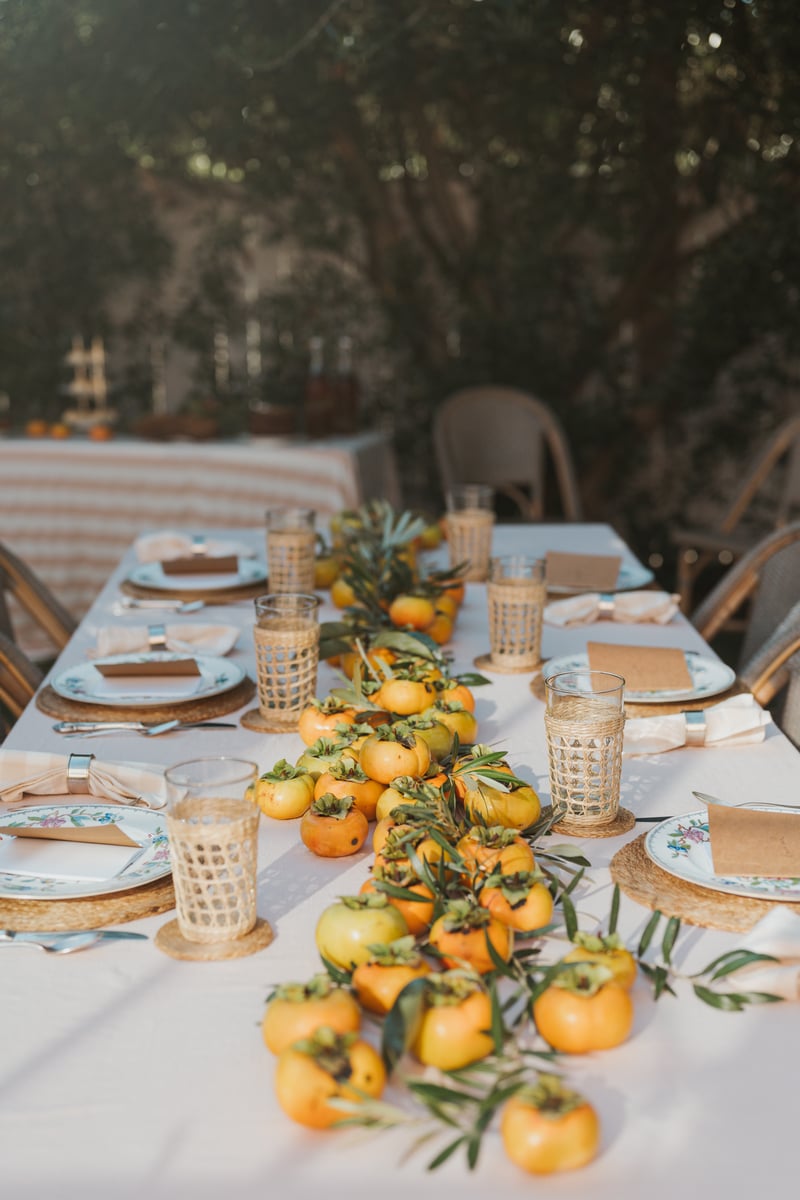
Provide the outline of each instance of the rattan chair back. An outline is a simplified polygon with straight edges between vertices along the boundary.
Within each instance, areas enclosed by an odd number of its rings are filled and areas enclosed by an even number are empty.
[[[760,703],[774,707],[773,716],[794,745],[800,748],[800,600],[798,600],[774,631],[742,667],[740,677]]]
[[[7,602],[7,597],[12,596],[19,605],[47,634],[59,650],[65,646],[75,629],[77,622],[46,586],[24,562],[4,544],[0,542],[0,632],[14,641],[13,625]]]
[[[791,523],[765,537],[730,568],[692,615],[691,621],[708,642],[738,613],[747,605],[748,615],[739,656],[740,665],[749,661],[759,648],[764,645],[800,597],[800,520]]]
[[[456,483],[485,483],[512,499],[526,519],[539,520],[545,516],[545,483],[548,458],[552,461],[563,517],[574,522],[581,519],[581,501],[569,446],[561,425],[548,406],[526,392],[508,387],[490,385],[467,388],[452,394],[442,402],[434,417],[433,431],[435,451],[443,492]]]
[[[43,678],[42,674],[39,670],[10,639],[0,633],[0,705],[15,721],[32,699]]]

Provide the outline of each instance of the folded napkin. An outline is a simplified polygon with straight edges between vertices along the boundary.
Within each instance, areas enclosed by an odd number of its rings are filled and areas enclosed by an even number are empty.
[[[171,652],[193,655],[199,652],[219,656],[228,654],[236,642],[239,631],[235,626],[220,624],[187,624],[167,624],[165,628],[166,642],[164,648]],[[100,658],[113,655],[146,652],[151,649],[147,626],[128,626],[116,625],[102,627],[98,630],[95,650],[90,651],[90,658]]]
[[[654,591],[631,591],[605,596],[599,593],[586,593],[549,604],[544,609],[543,617],[547,623],[563,627],[589,624],[605,617],[621,623],[650,623],[667,624],[679,609],[679,599],[677,595]]]
[[[728,976],[734,990],[764,992],[781,996],[787,1000],[800,1000],[800,913],[796,904],[778,905],[761,919],[738,944],[741,948],[768,955],[780,960],[774,963],[754,963]]]
[[[194,556],[194,542],[191,536],[174,531],[167,530],[141,536],[134,545],[139,562],[163,562],[168,560]],[[203,555],[198,555],[198,573],[202,572],[203,556],[216,557],[232,555],[248,557],[252,552],[247,546],[236,542],[209,538],[204,540],[205,551]]]
[[[765,737],[765,728],[771,721],[770,714],[763,709],[751,694],[745,693],[729,698],[698,713],[681,713],[658,716],[626,719],[624,731],[623,754],[628,756],[659,753],[688,745],[727,747],[762,742]]]
[[[17,804],[26,796],[41,796],[68,795],[67,776],[69,756],[36,752],[0,750],[0,804]],[[92,759],[88,772],[87,793],[93,796],[125,805],[136,805],[159,809],[166,804],[166,786],[163,773],[139,764],[105,763]]]

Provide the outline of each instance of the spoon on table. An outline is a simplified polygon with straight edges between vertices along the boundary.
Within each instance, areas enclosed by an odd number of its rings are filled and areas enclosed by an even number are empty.
[[[164,599],[139,599],[122,595],[119,601],[115,603],[114,610],[118,612],[134,609],[143,609],[173,611],[180,614],[186,614],[199,611],[205,607],[205,602],[201,600],[187,601]]]

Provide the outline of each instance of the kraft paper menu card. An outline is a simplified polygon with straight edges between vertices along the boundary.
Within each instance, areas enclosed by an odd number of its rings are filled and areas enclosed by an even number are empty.
[[[132,847],[137,847],[141,844],[131,838],[116,824],[109,823],[102,825],[76,826],[28,826],[0,825],[0,835],[56,841],[67,841],[83,843]]]
[[[546,555],[546,584],[551,587],[566,587],[594,591],[609,592],[615,589],[619,575],[621,560],[620,556],[596,555],[548,551]]]
[[[161,660],[155,657],[147,659],[111,662],[98,661],[94,665],[97,671],[106,678],[127,677],[199,676],[201,672],[195,659],[189,658]]]
[[[587,649],[590,669],[615,673],[624,677],[627,692],[683,691],[692,690],[693,683],[683,650],[672,648],[588,642]]]
[[[237,573],[239,569],[239,561],[237,555],[213,556],[204,554],[165,560],[160,563],[162,571],[165,575],[205,575],[215,573]]]
[[[708,804],[710,846],[715,874],[727,876],[800,877],[800,811],[774,811]]]

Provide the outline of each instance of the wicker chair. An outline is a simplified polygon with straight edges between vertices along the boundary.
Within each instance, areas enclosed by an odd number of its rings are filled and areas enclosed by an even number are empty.
[[[758,456],[730,506],[717,526],[712,529],[677,529],[670,532],[670,540],[678,548],[677,585],[683,611],[691,611],[694,588],[701,573],[716,560],[724,564],[732,563],[753,546],[759,535],[780,527],[800,515],[800,416],[795,416],[781,424]],[[768,482],[782,469],[783,473],[769,520],[754,534],[750,518]]]
[[[798,601],[771,635],[740,671],[740,677],[760,703],[773,708],[773,716],[788,738],[800,749],[800,601]]]
[[[539,520],[545,516],[545,485],[548,453],[554,467],[563,517],[574,522],[582,518],[581,503],[573,465],[566,437],[557,419],[545,404],[525,392],[507,387],[490,385],[463,389],[445,399],[435,414],[433,429],[435,451],[442,486],[445,493],[454,483],[481,483],[490,485],[513,501],[526,519]]]
[[[27,565],[4,544],[0,542],[0,633],[14,641],[14,631],[6,599],[9,594],[48,635],[59,650],[65,646],[76,627],[76,621]]]
[[[36,666],[30,662],[13,641],[0,634],[0,729],[4,734],[22,712],[32,699],[43,678],[42,674]]]

